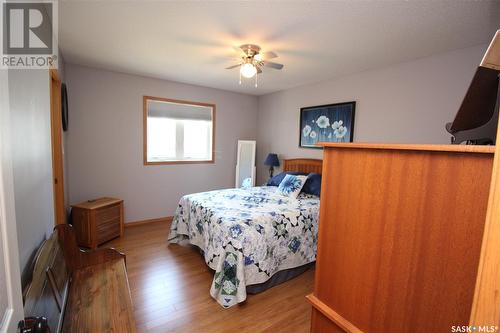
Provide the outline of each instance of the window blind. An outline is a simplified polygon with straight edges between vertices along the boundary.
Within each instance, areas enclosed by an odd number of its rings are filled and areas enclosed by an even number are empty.
[[[148,113],[148,117],[161,118],[166,118],[184,120],[197,120],[212,121],[212,107],[181,104],[179,104],[168,102],[164,102],[152,100],[148,100],[147,103]]]

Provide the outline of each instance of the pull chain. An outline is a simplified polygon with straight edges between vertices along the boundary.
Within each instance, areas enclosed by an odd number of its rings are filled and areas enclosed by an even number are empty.
[[[258,87],[258,78],[257,80],[258,76],[258,73],[256,73],[255,78],[255,87]]]
[[[240,68],[239,75],[239,85],[243,84],[242,83],[241,77],[242,73],[241,75],[241,70]]]

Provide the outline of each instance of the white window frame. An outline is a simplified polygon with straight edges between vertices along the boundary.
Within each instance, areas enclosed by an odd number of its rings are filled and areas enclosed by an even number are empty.
[[[181,164],[200,164],[215,163],[215,151],[216,113],[216,105],[214,104],[189,101],[164,98],[149,96],[143,96],[143,161],[144,165],[158,165]],[[148,161],[148,130],[147,126],[148,118],[148,101],[156,101],[179,104],[208,107],[212,109],[211,120],[211,137],[207,141],[209,145],[211,140],[211,148],[210,159],[182,159],[167,161]],[[183,151],[184,133],[184,126],[178,122],[176,128],[176,156],[181,156],[180,152]]]

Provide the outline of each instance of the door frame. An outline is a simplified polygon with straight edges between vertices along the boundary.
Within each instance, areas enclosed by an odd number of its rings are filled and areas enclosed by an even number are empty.
[[[0,236],[3,246],[2,250],[7,291],[7,308],[5,313],[0,313],[4,318],[2,322],[0,317],[0,333],[16,332],[17,328],[18,322],[24,318],[19,261],[19,253],[16,223],[14,196],[14,191],[11,154],[10,147],[10,112],[8,82],[8,70],[0,70],[0,124],[1,126],[0,137]]]
[[[64,193],[64,165],[63,158],[62,135],[62,123],[61,100],[61,81],[57,69],[49,69],[50,89],[51,136],[52,154],[52,167],[53,175],[52,180],[53,184],[54,206],[55,225],[66,223],[66,211]]]

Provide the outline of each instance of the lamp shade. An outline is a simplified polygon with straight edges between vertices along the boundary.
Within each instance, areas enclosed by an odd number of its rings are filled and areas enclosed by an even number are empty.
[[[278,166],[280,165],[279,160],[277,154],[273,153],[269,153],[264,163],[265,165],[274,166]]]

